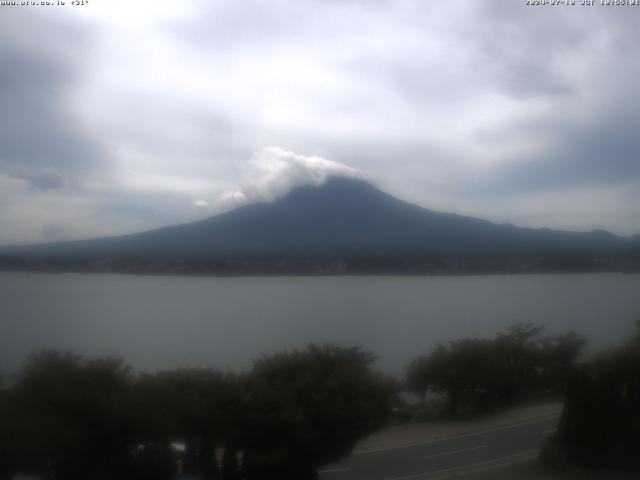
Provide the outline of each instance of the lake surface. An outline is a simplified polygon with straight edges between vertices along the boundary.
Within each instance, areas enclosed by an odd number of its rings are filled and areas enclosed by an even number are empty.
[[[252,359],[274,351],[304,347],[311,342],[361,345],[378,355],[377,366],[386,373],[400,374],[415,356],[428,352],[436,343],[465,336],[489,336],[521,320],[547,324],[552,335],[574,329],[589,339],[591,351],[605,348],[624,340],[633,330],[633,320],[640,317],[640,275],[606,274],[580,275],[525,275],[425,277],[291,277],[235,278],[118,275],[112,274],[45,274],[0,272],[0,371],[13,372],[28,354],[45,348],[69,349],[84,354],[116,354],[124,356],[134,367],[147,370],[185,366],[209,366],[237,370],[251,367]]]

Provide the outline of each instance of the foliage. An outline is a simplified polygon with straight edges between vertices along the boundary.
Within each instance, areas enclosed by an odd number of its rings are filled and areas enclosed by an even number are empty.
[[[153,375],[144,375],[138,378],[133,388],[140,425],[138,431],[147,436],[139,439],[150,443],[166,443],[173,439],[180,439],[184,441],[186,450],[183,457],[186,473],[201,474],[209,478],[216,476],[217,467],[213,453],[216,446],[232,444],[242,421],[244,394],[239,380],[235,375],[205,368],[194,368],[163,372]]]
[[[12,433],[8,427],[11,425],[10,419],[8,391],[0,378],[0,425],[3,428],[0,428],[0,480],[10,479],[12,467],[12,453],[11,451]]]
[[[580,366],[571,376],[558,433],[546,449],[560,452],[564,460],[570,463],[592,466],[640,468],[640,321],[637,333],[633,339],[617,349],[599,356]]]
[[[251,431],[243,440],[251,454],[247,459],[248,475],[252,478],[283,478],[301,479],[313,477],[314,467],[337,460],[351,451],[357,441],[382,426],[390,411],[392,399],[392,391],[385,379],[373,373],[369,367],[374,357],[358,348],[318,347],[311,345],[306,350],[278,354],[258,360],[255,364],[248,394]]]
[[[176,478],[178,456],[183,461],[184,473],[206,479],[239,480],[238,451],[246,452],[242,478],[249,480],[258,478],[301,479],[312,477],[316,466],[348,454],[358,440],[383,424],[390,410],[391,393],[386,380],[371,371],[372,356],[357,348],[319,347],[311,346],[305,350],[260,358],[250,374],[238,375],[200,368],[134,375],[122,360],[114,358],[85,359],[75,354],[46,351],[30,357],[10,388],[0,388],[0,480],[11,477],[16,473],[32,473],[49,479],[136,480],[168,480]],[[222,469],[215,456],[216,449],[224,448]],[[176,441],[186,445],[181,454],[171,446]]]
[[[120,359],[106,358],[84,361],[77,355],[47,351],[31,357],[18,377],[11,391],[10,413],[12,421],[12,433],[16,451],[16,463],[40,473],[70,480],[86,478],[89,472],[93,478],[111,478],[115,468],[119,472],[126,471],[131,459],[127,449],[127,441],[131,432],[130,416],[125,409],[129,370]]]
[[[492,339],[467,338],[450,342],[446,345],[439,345],[428,355],[417,358],[408,367],[406,378],[407,389],[424,397],[429,392],[444,394],[449,398],[449,410],[452,415],[505,405],[524,395],[530,395],[536,392],[560,392],[569,373],[584,346],[584,340],[573,332],[553,338],[541,337],[544,327],[528,324],[517,324]]]

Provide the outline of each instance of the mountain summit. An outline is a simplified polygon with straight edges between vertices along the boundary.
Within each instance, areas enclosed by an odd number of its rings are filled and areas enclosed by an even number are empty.
[[[163,228],[133,235],[17,248],[3,258],[21,259],[32,265],[35,260],[48,264],[54,261],[67,262],[147,265],[153,263],[168,266],[182,264],[220,265],[239,264],[279,265],[304,262],[326,263],[375,261],[395,265],[426,265],[425,261],[448,257],[499,258],[513,257],[548,258],[615,256],[637,253],[640,242],[637,238],[624,238],[600,231],[582,233],[522,228],[507,224],[496,224],[484,220],[432,211],[400,200],[381,191],[365,181],[333,176],[320,186],[305,186],[294,189],[284,197],[273,202],[248,205],[198,222]]]

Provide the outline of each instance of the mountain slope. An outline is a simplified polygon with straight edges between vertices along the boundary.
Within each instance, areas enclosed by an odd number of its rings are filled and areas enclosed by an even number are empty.
[[[362,181],[335,177],[318,187],[301,187],[293,190],[285,197],[271,203],[253,204],[200,221],[126,236],[18,248],[12,250],[13,255],[70,257],[87,259],[110,258],[160,259],[164,261],[181,259],[196,260],[232,258],[262,258],[307,257],[312,258],[368,256],[393,257],[460,255],[585,255],[629,253],[640,244],[637,238],[625,238],[601,231],[583,233],[555,231],[546,229],[528,229],[450,214],[439,213],[401,201]]]

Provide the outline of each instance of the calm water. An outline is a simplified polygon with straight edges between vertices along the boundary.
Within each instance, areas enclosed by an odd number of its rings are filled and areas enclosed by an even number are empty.
[[[218,278],[109,275],[0,273],[0,370],[10,371],[18,367],[27,354],[45,348],[69,349],[86,354],[114,353],[125,356],[131,364],[142,369],[203,365],[235,369],[249,368],[252,359],[264,353],[304,346],[310,342],[362,345],[379,355],[378,368],[393,374],[401,373],[410,359],[429,350],[435,343],[463,336],[487,336],[521,320],[548,324],[551,334],[574,329],[587,337],[593,350],[616,344],[632,331],[633,319],[640,317],[640,275],[605,274],[591,275],[542,275],[454,277],[354,277]]]

